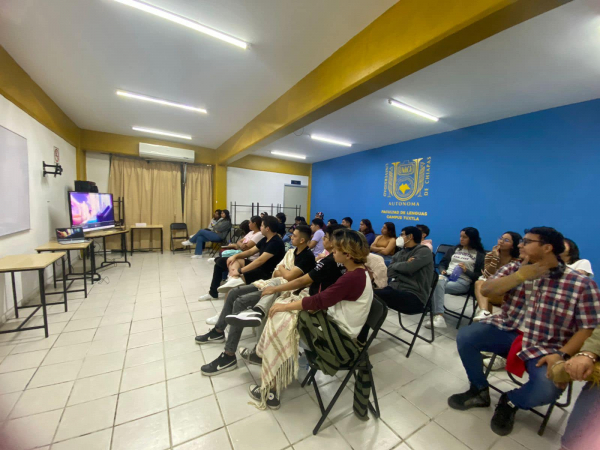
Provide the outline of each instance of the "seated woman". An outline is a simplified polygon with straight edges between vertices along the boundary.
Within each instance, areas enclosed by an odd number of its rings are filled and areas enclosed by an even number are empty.
[[[333,355],[328,361],[331,366],[341,363],[336,358],[342,353],[357,356],[360,350],[355,340],[366,322],[373,299],[373,292],[369,275],[364,265],[370,250],[363,234],[350,230],[337,230],[333,236],[333,257],[336,263],[345,267],[346,271],[335,283],[324,290],[311,296],[301,295],[294,295],[284,300],[278,299],[269,311],[269,318],[257,348],[258,355],[262,357],[261,386],[253,385],[249,387],[250,397],[259,403],[257,407],[276,409],[280,407],[280,392],[293,381],[293,375],[297,373],[299,334],[304,347],[310,349],[312,354],[321,354],[328,351]],[[344,350],[337,353],[338,349],[333,346],[332,341],[343,342]],[[366,408],[358,411],[354,410],[361,419],[366,418]],[[327,336],[316,335],[326,329]]]
[[[370,246],[370,252],[382,255],[387,264],[389,264],[396,250],[396,231],[394,223],[390,222],[385,222],[381,230],[381,235],[377,236],[374,241]]]
[[[372,227],[371,221],[368,219],[362,219],[359,226],[359,231],[365,235],[365,237],[369,246],[374,243],[375,237],[376,237]]]
[[[221,219],[213,226],[213,230],[200,230],[186,241],[182,242],[182,245],[186,246],[187,245],[196,244],[195,253],[191,258],[202,258],[202,255],[206,242],[222,242],[226,237],[232,227],[229,210],[222,210],[221,215]]]
[[[430,249],[422,244],[422,233],[417,227],[409,226],[402,229],[401,236],[404,242],[403,248],[396,252],[387,270],[387,276],[394,279],[387,288],[374,290],[375,294],[385,302],[390,308],[404,314],[417,314],[423,312],[430,294],[434,268],[434,263]]]
[[[519,246],[522,236],[515,232],[508,231],[498,238],[497,245],[494,246],[491,252],[487,253],[485,256],[483,273],[475,283],[474,290],[478,305],[478,311],[473,320],[477,322],[486,317],[490,316],[493,310],[493,306],[501,306],[503,302],[503,297],[499,298],[490,298],[486,297],[481,294],[481,285],[490,277],[495,274],[497,270],[510,262],[519,260]]]
[[[277,218],[278,222],[278,229],[277,233],[283,238],[285,236],[286,232],[286,227],[285,223],[287,219],[286,215],[284,213],[280,212],[281,213],[277,213],[275,217]]]
[[[312,220],[311,227],[311,231],[314,233],[308,246],[316,257],[324,251],[323,240],[324,232],[323,230],[324,226],[324,222],[321,218],[316,218]]]
[[[572,269],[575,270],[585,276],[589,277],[593,277],[593,273],[591,264],[588,260],[584,259],[580,259],[579,249],[576,243],[570,239],[564,237],[565,250],[560,256],[563,261]]]
[[[481,274],[484,265],[485,253],[483,248],[478,230],[472,227],[465,227],[460,234],[460,243],[455,247],[447,251],[444,257],[438,266],[441,274],[438,283],[434,292],[433,303],[433,309],[434,317],[433,324],[429,321],[425,321],[425,327],[430,329],[432,325],[436,328],[446,328],[447,325],[443,316],[444,312],[444,297],[446,293],[460,295],[468,292],[472,283],[478,279]],[[460,274],[456,280],[450,281],[449,277],[453,274],[455,270]]]

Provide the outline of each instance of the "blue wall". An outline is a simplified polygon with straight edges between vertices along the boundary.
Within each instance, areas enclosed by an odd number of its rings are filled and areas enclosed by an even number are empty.
[[[513,230],[522,234],[525,228],[542,225],[554,227],[579,245],[582,257],[590,260],[595,270],[600,271],[600,207],[598,197],[598,177],[600,170],[600,99],[538,112],[383,147],[313,164],[311,210],[325,212],[325,219],[334,218],[340,222],[343,215],[354,218],[356,230],[360,218],[370,218],[377,233],[390,214],[381,211],[414,211],[428,214],[420,217],[418,221],[392,219],[399,231],[402,227],[422,223],[430,226],[435,247],[441,243],[457,244],[460,229],[467,226],[479,228],[485,248],[491,248],[503,231]],[[386,165],[421,158],[425,161],[431,158],[427,196],[422,192],[408,201],[416,205],[389,205],[399,201],[392,196],[384,197]]]

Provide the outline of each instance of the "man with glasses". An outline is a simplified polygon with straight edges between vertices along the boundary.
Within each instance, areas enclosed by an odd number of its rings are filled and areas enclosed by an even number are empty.
[[[505,296],[501,314],[484,319],[460,330],[457,337],[457,347],[471,385],[467,392],[453,395],[447,400],[450,407],[460,410],[490,406],[489,384],[483,372],[481,352],[492,352],[507,359],[507,369],[520,377],[527,370],[530,379],[520,387],[503,394],[500,399],[491,422],[492,431],[500,435],[508,435],[512,430],[517,409],[529,409],[550,403],[558,399],[562,392],[547,376],[554,364],[560,363],[577,353],[585,340],[600,323],[600,292],[594,281],[565,266],[558,256],[564,251],[564,243],[562,234],[550,227],[536,227],[527,231],[519,246],[522,261],[511,262],[500,269],[482,285],[481,291],[484,296]]]

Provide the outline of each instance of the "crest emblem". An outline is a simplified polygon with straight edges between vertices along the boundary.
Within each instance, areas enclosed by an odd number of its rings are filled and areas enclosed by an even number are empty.
[[[397,162],[393,163],[392,167],[388,167],[386,175],[387,181],[387,196],[392,196],[401,201],[407,201],[415,196],[419,196],[423,188],[425,177],[425,164],[422,163],[422,158],[411,160],[403,163]]]

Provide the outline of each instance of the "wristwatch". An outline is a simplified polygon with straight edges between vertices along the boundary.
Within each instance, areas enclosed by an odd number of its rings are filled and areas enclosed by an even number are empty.
[[[242,269],[240,268],[238,268],[238,274],[242,275]]]
[[[569,360],[571,356],[568,354],[564,352],[560,351],[557,351],[553,353],[556,354],[557,354],[565,361]]]

